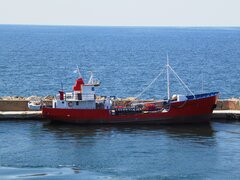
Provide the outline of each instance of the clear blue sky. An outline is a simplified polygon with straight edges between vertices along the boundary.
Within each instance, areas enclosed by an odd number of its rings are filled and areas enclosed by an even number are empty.
[[[55,25],[94,25],[127,26],[240,26],[240,0],[0,0],[0,24],[32,24]]]

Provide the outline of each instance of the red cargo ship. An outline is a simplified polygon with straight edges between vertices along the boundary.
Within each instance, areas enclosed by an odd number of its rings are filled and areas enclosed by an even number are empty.
[[[83,79],[81,76],[77,79],[72,93],[67,93],[60,91],[59,93],[53,101],[52,107],[43,107],[42,111],[43,117],[52,121],[82,124],[124,124],[128,123],[135,124],[160,124],[193,123],[209,122],[213,110],[216,106],[216,102],[218,97],[219,92],[214,92],[194,95],[192,92],[179,77],[169,64],[167,64],[168,99],[164,100],[147,102],[143,101],[135,101],[124,103],[121,106],[117,105],[117,100],[113,98],[108,97],[103,100],[96,99],[95,88],[100,85],[99,81],[95,80],[91,74],[89,82],[85,84]],[[180,82],[182,83],[191,94],[186,96],[182,95],[174,95],[170,98],[170,90],[169,71],[170,69]],[[150,84],[147,88],[152,84],[153,84],[163,71],[150,83]]]

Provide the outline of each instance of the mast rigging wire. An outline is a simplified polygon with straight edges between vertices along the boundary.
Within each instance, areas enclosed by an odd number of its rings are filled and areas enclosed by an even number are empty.
[[[157,80],[164,71],[166,69],[162,69],[162,71],[160,71],[160,72],[151,82],[143,91],[136,96],[135,95],[135,99],[137,99],[139,97],[150,88],[153,83]]]
[[[172,68],[169,64],[168,66],[170,69],[181,83],[183,84],[181,85],[184,85],[187,90],[195,97],[194,93],[188,88],[188,87],[177,74]]]
[[[167,69],[169,68],[173,73],[175,77],[181,85],[184,85],[182,86],[186,88],[182,88],[186,91],[187,90],[195,97],[194,93],[193,93],[183,81],[174,70],[168,63],[167,68]],[[160,71],[160,72],[151,82],[145,89],[144,87],[144,90],[136,96],[133,98],[137,99],[139,97],[149,89],[154,82],[155,84],[155,82],[160,76],[164,71],[166,69],[162,69],[162,71]]]

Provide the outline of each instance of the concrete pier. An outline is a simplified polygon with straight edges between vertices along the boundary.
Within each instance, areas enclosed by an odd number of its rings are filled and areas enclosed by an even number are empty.
[[[0,111],[0,120],[26,120],[30,119],[34,120],[38,120],[42,119],[42,112],[40,111]]]
[[[212,120],[219,121],[240,121],[240,110],[215,110],[213,111]]]

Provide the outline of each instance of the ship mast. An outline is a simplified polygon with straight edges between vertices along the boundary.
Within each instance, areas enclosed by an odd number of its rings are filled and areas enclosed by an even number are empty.
[[[89,71],[90,75],[90,77],[88,83],[89,84],[93,84],[94,83],[93,80],[93,75],[92,71]]]
[[[79,78],[82,78],[82,76],[80,72],[80,70],[77,64],[77,72],[79,76]]]
[[[170,100],[170,84],[169,71],[169,62],[168,53],[167,56],[167,66],[166,64],[167,72],[167,90],[168,100]]]
[[[169,71],[173,71],[172,72],[175,77],[183,87],[185,87],[184,91],[188,90],[193,96],[195,99],[195,95],[194,94],[183,81],[177,74],[174,70],[170,65],[169,62],[169,58],[167,53],[167,62],[166,66],[167,72],[167,97],[169,101],[171,99],[170,84],[170,76]],[[151,81],[151,82],[142,92],[135,96],[135,100],[136,99],[139,97],[150,88],[153,83],[158,79],[163,72],[164,72],[165,68]]]

